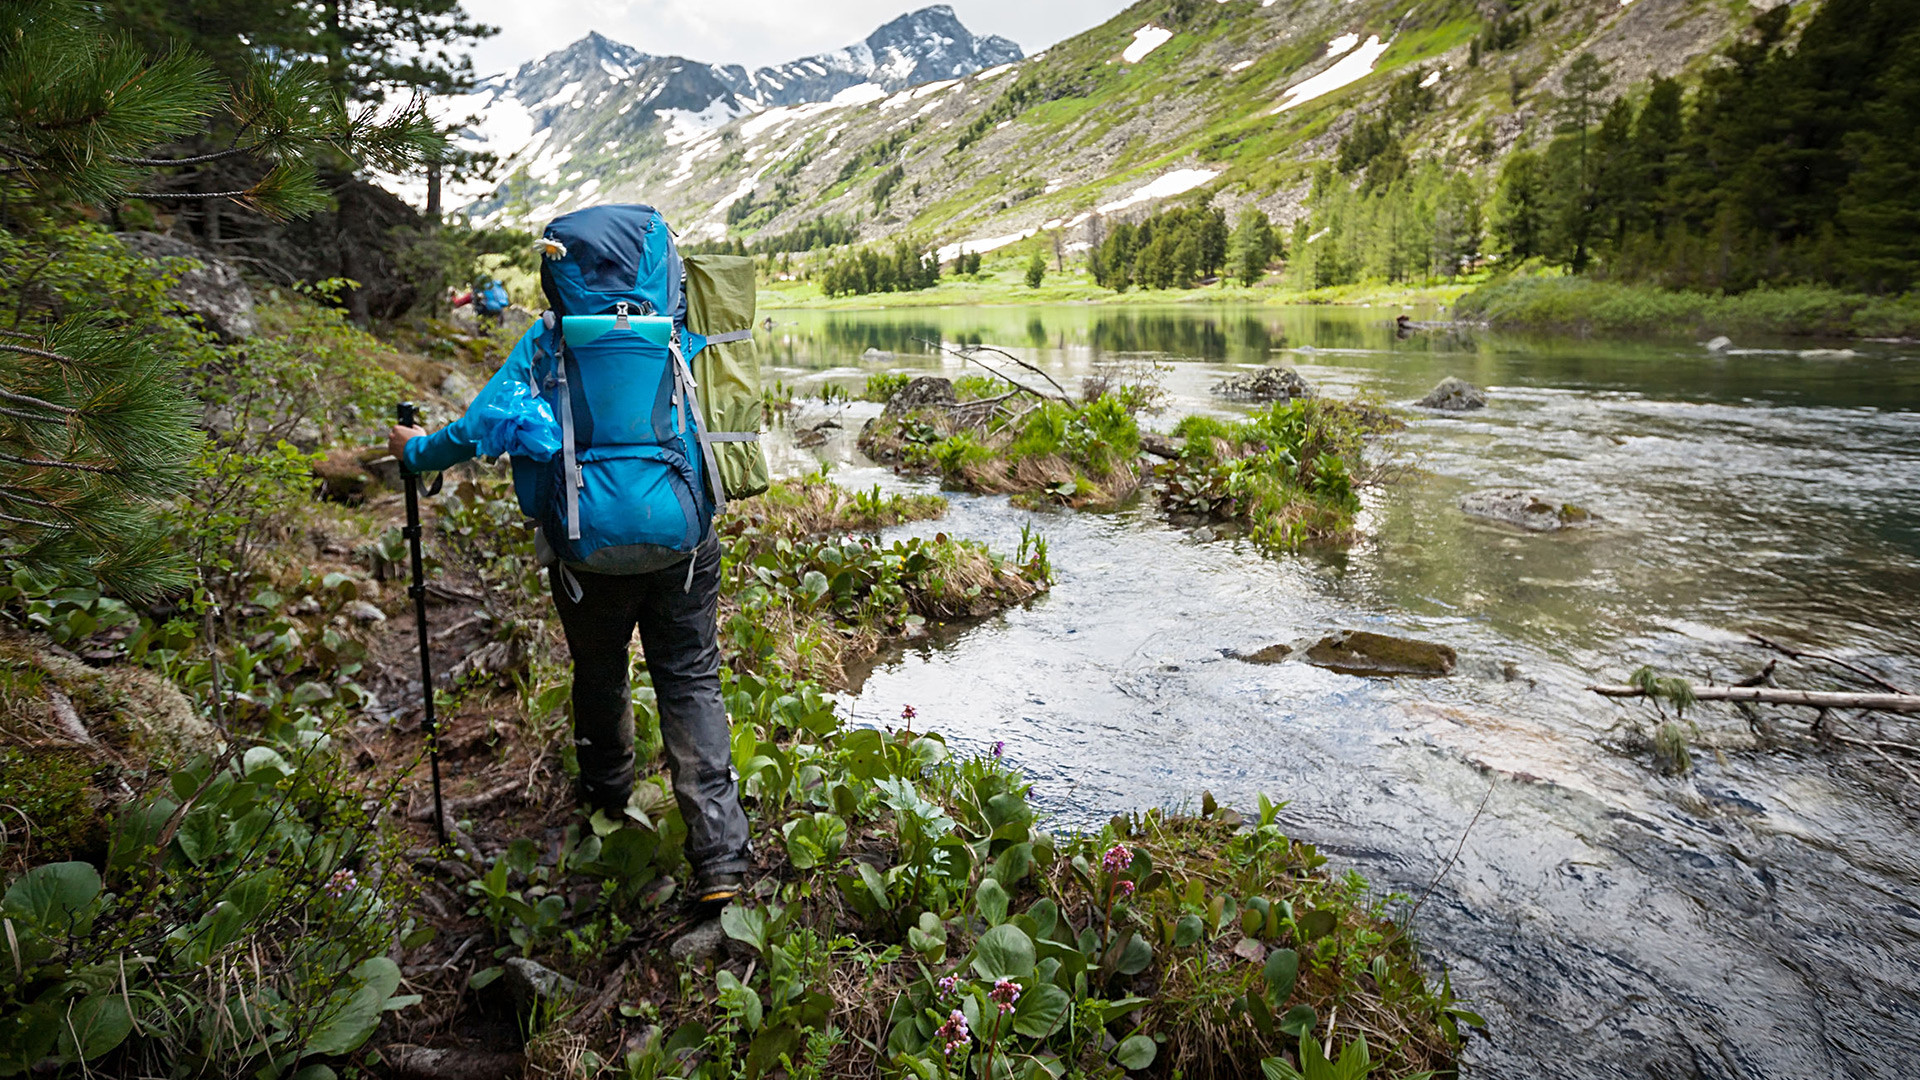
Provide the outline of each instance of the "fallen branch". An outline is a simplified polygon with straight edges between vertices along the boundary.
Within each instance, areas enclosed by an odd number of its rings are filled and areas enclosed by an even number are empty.
[[[449,814],[465,812],[484,807],[519,791],[524,785],[524,780],[514,779],[474,795],[445,800],[445,807]],[[424,807],[412,811],[411,820],[429,823],[432,819],[431,807]]]
[[[1696,686],[1691,688],[1693,699],[1701,701],[1724,701],[1803,706],[1821,709],[1864,709],[1876,711],[1907,713],[1920,712],[1920,695],[1892,693],[1822,692],[1766,687]],[[1586,687],[1593,693],[1612,698],[1641,698],[1649,695],[1639,686],[1600,684]]]
[[[926,339],[917,339],[923,344],[977,366],[1020,391],[1038,398],[1056,400],[1072,405],[1072,399],[1063,388],[1042,370],[1003,351],[984,346],[972,347],[968,350],[954,349],[942,343]],[[1055,388],[1053,393],[1024,384],[970,354],[971,349],[988,349],[1009,358],[1021,366],[1037,373]]]

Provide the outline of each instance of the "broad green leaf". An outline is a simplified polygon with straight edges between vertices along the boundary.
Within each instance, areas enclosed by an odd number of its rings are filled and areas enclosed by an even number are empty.
[[[242,760],[243,773],[250,778],[254,778],[260,773],[269,769],[277,770],[284,775],[292,775],[294,770],[278,752],[269,747],[257,746],[247,749]]]
[[[1317,1025],[1317,1015],[1311,1006],[1302,1004],[1290,1008],[1280,1019],[1278,1026],[1281,1031],[1297,1038],[1309,1035]]]
[[[1010,924],[1003,923],[986,931],[976,942],[972,967],[981,977],[990,980],[1002,978],[1019,978],[1032,973],[1035,961],[1035,948],[1033,942],[1024,931]]]
[[[78,928],[90,919],[89,910],[103,887],[98,872],[88,863],[75,861],[47,864],[29,870],[10,886],[0,901],[0,911],[31,925],[52,932],[65,933]]]
[[[1273,1057],[1261,1060],[1261,1067],[1264,1080],[1306,1080],[1299,1072],[1283,1058]]]
[[[1157,1046],[1153,1039],[1145,1035],[1135,1034],[1120,1042],[1113,1052],[1114,1060],[1128,1070],[1135,1071],[1147,1068],[1152,1064],[1157,1054]]]
[[[504,968],[498,965],[475,971],[468,979],[468,988],[475,990],[482,989],[498,979],[504,974]]]
[[[1187,948],[1199,941],[1205,927],[1199,916],[1190,913],[1181,917],[1175,926],[1174,943],[1175,948]]]
[[[981,882],[976,894],[976,910],[989,926],[998,926],[1006,921],[1010,900],[1008,893],[994,877],[986,877]]]
[[[1299,955],[1292,949],[1275,949],[1269,954],[1263,971],[1267,984],[1267,1000],[1276,1008],[1283,1004],[1292,992],[1297,979],[1299,967]]]
[[[862,862],[857,864],[859,876],[876,905],[882,910],[891,910],[891,904],[884,879],[877,869],[866,863]]]
[[[1063,989],[1049,982],[1025,989],[1015,1007],[1013,1027],[1017,1033],[1034,1038],[1044,1038],[1052,1034],[1064,1020],[1072,1003],[1071,996]]]
[[[1150,943],[1140,934],[1132,934],[1121,949],[1115,968],[1118,973],[1124,975],[1135,975],[1145,970],[1151,965],[1153,958],[1153,951]]]
[[[100,1057],[118,1046],[132,1030],[132,1018],[127,1009],[126,999],[119,992],[109,991],[92,995],[72,1005],[62,1024],[59,1044],[62,1057],[76,1060],[89,1060]]]
[[[752,946],[758,951],[764,951],[766,944],[766,915],[761,909],[739,904],[729,904],[721,913],[721,926],[727,936]]]
[[[1299,916],[1297,923],[1303,941],[1312,941],[1331,933],[1337,925],[1337,917],[1334,912],[1326,909],[1316,909]]]
[[[181,851],[196,866],[203,865],[221,850],[224,833],[222,815],[215,806],[197,805],[185,815],[175,835],[175,841]]]
[[[1033,864],[1033,848],[1031,843],[1022,842],[1009,846],[996,858],[992,872],[993,878],[1003,885],[1011,887],[1026,877],[1031,871]]]

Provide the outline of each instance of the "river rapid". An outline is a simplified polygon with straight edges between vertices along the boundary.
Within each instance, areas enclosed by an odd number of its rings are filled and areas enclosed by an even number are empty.
[[[1027,524],[1046,536],[1059,582],[1039,601],[880,660],[848,702],[857,721],[884,725],[912,702],[925,724],[975,751],[1002,740],[1057,829],[1096,825],[1118,811],[1197,805],[1203,790],[1244,809],[1262,792],[1287,801],[1282,824],[1387,890],[1427,897],[1414,923],[1433,965],[1489,1024],[1464,1051],[1467,1077],[1912,1077],[1920,1074],[1920,811],[1884,761],[1787,740],[1788,749],[1762,750],[1737,712],[1703,707],[1692,776],[1664,777],[1635,737],[1649,713],[1584,691],[1650,663],[1665,672],[1726,682],[1758,670],[1767,656],[1744,638],[1750,630],[1850,657],[1913,689],[1920,675],[1920,346],[1854,344],[1855,357],[1801,356],[1804,341],[1714,355],[1692,343],[1394,332],[1387,308],[1076,308],[777,313],[767,373],[815,399],[795,412],[794,428],[837,416],[842,427],[814,451],[774,437],[776,467],[795,472],[828,460],[848,486],[931,487],[878,470],[852,447],[859,425],[878,405],[822,406],[822,383],[858,388],[876,370],[963,373],[923,340],[1006,346],[1072,388],[1104,361],[1160,360],[1172,406],[1148,425],[1245,410],[1209,395],[1211,383],[1259,364],[1290,364],[1323,393],[1406,406],[1449,373],[1489,389],[1489,408],[1454,417],[1408,408],[1410,427],[1383,450],[1404,474],[1367,497],[1364,540],[1347,549],[1280,557],[1169,525],[1148,498],[1108,513],[1022,512],[1002,497],[955,496],[947,519],[911,528],[974,537],[1011,552]],[[1368,679],[1289,662],[1260,666],[1231,657],[1273,643],[1303,644],[1338,629],[1371,629],[1448,643],[1461,655],[1458,673],[1442,680]],[[1500,487],[1528,488],[1591,510],[1603,520],[1587,530],[1533,536],[1462,515],[1461,494]],[[1888,735],[1920,739],[1920,724],[1892,724]]]

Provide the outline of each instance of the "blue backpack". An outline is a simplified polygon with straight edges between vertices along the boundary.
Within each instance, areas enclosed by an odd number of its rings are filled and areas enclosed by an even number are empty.
[[[480,313],[487,315],[495,315],[505,311],[511,304],[511,297],[502,283],[497,280],[489,279],[482,283],[474,290],[475,306]]]
[[[726,500],[713,443],[757,440],[757,433],[704,432],[690,358],[711,342],[750,340],[751,330],[705,337],[687,330],[682,260],[664,218],[650,206],[616,205],[589,208],[559,217],[543,232],[542,288],[550,304],[532,357],[531,383],[559,420],[561,451],[545,461],[513,456],[517,488],[533,495],[522,508],[539,521],[546,543],[562,565],[611,574],[644,573],[669,566],[686,559],[709,535],[713,516]]]

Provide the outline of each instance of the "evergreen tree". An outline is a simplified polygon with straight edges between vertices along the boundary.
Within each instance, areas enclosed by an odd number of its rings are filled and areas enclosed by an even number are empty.
[[[1602,95],[1612,79],[1592,53],[1583,53],[1571,62],[1561,81],[1564,93],[1555,106],[1556,131],[1569,138],[1572,156],[1572,162],[1554,162],[1562,167],[1555,170],[1558,246],[1570,252],[1568,259],[1575,274],[1587,269],[1597,210],[1597,186],[1591,144],[1593,127],[1608,104]]]
[[[1268,265],[1275,256],[1275,234],[1268,216],[1256,207],[1250,206],[1242,211],[1232,235],[1230,245],[1233,274],[1244,285],[1251,286],[1257,284],[1265,277]]]
[[[1547,224],[1547,193],[1546,172],[1542,158],[1537,152],[1522,150],[1511,154],[1502,168],[1493,206],[1493,228],[1505,258],[1517,262],[1545,254]]]
[[[317,154],[355,152],[388,168],[416,162],[435,142],[417,110],[387,125],[352,114],[310,65],[252,63],[237,80],[222,79],[203,56],[180,49],[152,59],[132,42],[106,34],[97,7],[69,0],[0,5],[0,205],[9,256],[48,267],[73,264],[80,254],[55,246],[87,205],[110,205],[136,191],[156,173],[203,162],[154,156],[153,146],[193,136],[215,123],[234,134],[214,155],[248,177],[244,186],[200,194],[280,219],[311,210],[326,202],[311,163]],[[90,574],[109,590],[128,596],[149,595],[182,584],[186,569],[165,545],[154,506],[183,490],[201,439],[195,428],[197,409],[182,387],[181,364],[194,346],[155,322],[114,314],[107,298],[91,311],[23,281],[9,280],[0,329],[0,559],[45,575]]]
[[[1046,261],[1043,255],[1036,252],[1029,261],[1025,273],[1025,282],[1029,288],[1036,289],[1042,284],[1046,271]]]

